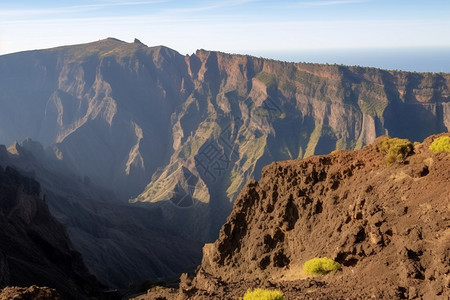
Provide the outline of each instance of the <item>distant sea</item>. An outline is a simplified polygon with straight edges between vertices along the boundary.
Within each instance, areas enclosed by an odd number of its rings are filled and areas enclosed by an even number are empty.
[[[358,66],[373,67],[391,70],[397,70],[421,72],[441,72],[450,73],[450,47],[448,48],[408,48],[386,49],[328,50],[312,50],[290,51],[267,51],[263,52],[253,51],[247,51],[252,55],[279,60],[291,62],[302,62],[319,63],[338,64],[354,66]]]

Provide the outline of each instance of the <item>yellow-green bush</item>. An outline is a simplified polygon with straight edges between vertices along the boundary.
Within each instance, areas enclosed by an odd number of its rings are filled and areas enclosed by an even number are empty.
[[[249,290],[244,294],[243,300],[284,300],[284,296],[282,292],[279,290],[273,290],[259,289]]]
[[[403,162],[409,155],[413,153],[414,147],[412,143],[407,139],[391,138],[387,138],[380,141],[377,145],[377,150],[385,154],[386,154],[386,161],[389,165],[395,162]]]
[[[444,136],[437,138],[433,141],[429,147],[429,149],[433,152],[437,153],[438,152],[450,152],[450,136]]]
[[[315,258],[311,259],[304,263],[303,268],[304,272],[308,275],[322,275],[326,274],[330,272],[334,272],[340,269],[341,267],[339,263],[333,260],[326,257],[322,257],[324,258]]]
[[[331,150],[330,155],[332,155],[337,153],[342,150],[339,149],[336,149],[332,151]]]

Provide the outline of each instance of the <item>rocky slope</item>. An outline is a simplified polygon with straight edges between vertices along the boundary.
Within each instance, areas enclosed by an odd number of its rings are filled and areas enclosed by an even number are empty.
[[[0,235],[0,287],[2,288],[8,285],[28,286],[34,284],[50,286],[57,289],[66,299],[83,299],[90,295],[94,295],[100,293],[100,285],[88,271],[79,252],[74,249],[63,226],[53,218],[48,209],[46,202],[42,197],[39,183],[29,178],[23,176],[15,170],[9,167],[4,168],[0,166],[0,222],[1,226]]]
[[[236,200],[233,210],[215,243],[205,245],[203,252],[203,260],[193,280],[183,276],[179,295],[166,291],[159,293],[170,299],[236,299],[244,294],[247,288],[263,287],[271,289],[280,288],[288,299],[448,299],[450,290],[450,153],[433,153],[427,148],[437,136],[432,136],[415,145],[413,154],[402,163],[388,164],[379,149],[383,137],[359,151],[341,151],[325,156],[316,156],[301,160],[276,162],[264,167],[260,181],[249,181]],[[302,269],[303,263],[312,257],[330,257],[342,264],[342,270],[335,273],[308,279]],[[154,289],[139,299],[153,299],[158,296],[158,291]]]
[[[201,257],[201,243],[184,239],[177,235],[174,228],[161,217],[161,213],[156,209],[148,209],[133,207],[117,200],[112,194],[96,186],[87,178],[82,178],[71,173],[60,166],[58,161],[46,158],[43,147],[38,143],[28,139],[21,144],[15,143],[7,149],[0,145],[0,166],[13,166],[25,174],[39,181],[42,187],[41,194],[45,195],[46,202],[50,207],[51,214],[65,226],[75,249],[81,253],[90,271],[105,285],[111,288],[127,288],[130,283],[139,282],[145,279],[163,279],[175,277],[182,272],[193,270],[200,261]],[[11,243],[19,242],[21,237],[10,235]],[[37,274],[31,273],[29,282],[33,284],[40,284],[31,280]],[[29,259],[35,259],[32,253],[27,253]]]
[[[0,291],[0,300],[12,300],[10,299],[19,300],[37,300],[35,299],[44,300],[57,300],[61,299],[61,297],[56,290],[50,288],[44,287],[31,286],[26,288],[22,287],[7,287]]]
[[[88,176],[92,182],[114,190],[122,200],[131,197],[140,205],[159,207],[164,215],[186,237],[203,241],[213,240],[230,211],[234,200],[246,181],[259,175],[263,166],[275,160],[293,159],[328,153],[332,150],[359,148],[385,133],[420,141],[430,134],[448,130],[450,126],[449,74],[395,72],[367,68],[280,62],[266,59],[201,50],[187,57],[165,47],[147,47],[140,43],[126,43],[111,38],[93,43],[0,56],[0,142],[9,144],[15,140],[22,140],[28,136],[43,143],[53,154],[81,177]]]

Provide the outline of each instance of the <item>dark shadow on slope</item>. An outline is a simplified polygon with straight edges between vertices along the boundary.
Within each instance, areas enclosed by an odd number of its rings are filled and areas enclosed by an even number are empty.
[[[423,75],[413,73],[407,74],[408,83],[406,87],[405,94],[402,101],[394,84],[394,77],[388,72],[383,72],[383,81],[385,85],[385,90],[389,103],[385,110],[383,115],[385,122],[385,126],[390,136],[405,138],[415,141],[420,141],[432,134],[438,132],[446,131],[442,116],[442,105],[434,99],[431,103],[424,104],[417,101],[414,92],[419,86],[424,78]]]

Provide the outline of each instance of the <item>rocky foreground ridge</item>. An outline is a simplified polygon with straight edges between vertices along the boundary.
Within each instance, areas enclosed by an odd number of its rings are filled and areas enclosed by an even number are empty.
[[[263,168],[261,180],[249,181],[239,195],[232,211],[215,242],[204,247],[202,263],[192,280],[183,275],[179,291],[153,289],[139,299],[209,299],[236,299],[243,296],[247,289],[259,287],[282,290],[287,299],[449,299],[450,289],[450,153],[432,153],[428,147],[437,134],[415,144],[413,154],[402,163],[396,162],[391,165],[386,162],[386,155],[379,151],[378,146],[385,136],[359,151],[340,151],[324,156],[316,156],[300,160],[275,162]],[[336,273],[312,278],[305,275],[302,269],[303,262],[324,255],[341,263],[342,269]]]

